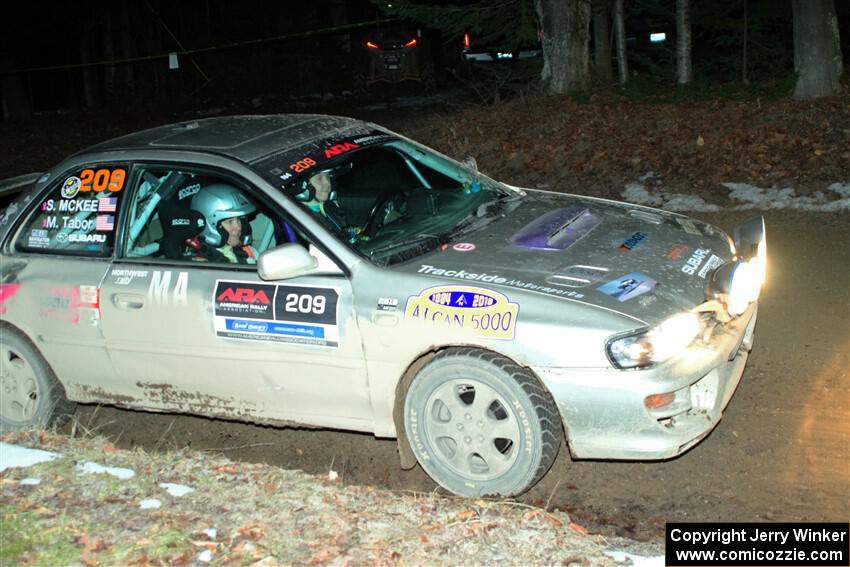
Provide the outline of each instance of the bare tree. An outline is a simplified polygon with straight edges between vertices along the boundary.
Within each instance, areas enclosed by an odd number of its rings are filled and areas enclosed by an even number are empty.
[[[555,94],[564,94],[588,91],[590,87],[590,52],[587,46],[590,35],[590,3],[586,0],[535,0],[535,5],[543,32],[543,70],[540,77],[549,92]]]
[[[677,63],[677,80],[679,84],[688,84],[692,82],[693,75],[691,57],[691,35],[690,12],[690,0],[676,0],[676,19],[677,41],[676,55]]]
[[[611,48],[611,37],[609,20],[611,4],[611,0],[595,0],[593,4],[593,27],[594,49],[594,73],[597,79],[608,85],[612,80],[612,68],[611,61],[612,57]]]
[[[811,99],[838,94],[841,89],[840,82],[843,66],[839,31],[835,8],[834,0],[792,0],[793,16],[795,70],[799,73],[793,97],[800,100]]]
[[[620,84],[625,84],[628,79],[628,64],[626,56],[626,42],[624,20],[623,0],[614,0],[614,21],[618,67],[618,72]]]
[[[544,58],[544,65],[541,78],[548,91],[554,94],[563,94],[587,91],[590,87],[589,51],[588,47],[591,10],[589,0],[535,0],[535,6],[540,20],[543,33],[542,45]]]

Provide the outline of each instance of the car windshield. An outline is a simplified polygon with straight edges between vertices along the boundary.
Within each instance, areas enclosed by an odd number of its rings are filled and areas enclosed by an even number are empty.
[[[320,218],[342,241],[377,264],[385,265],[403,262],[425,254],[463,235],[478,230],[516,205],[522,194],[480,174],[474,166],[468,167],[407,139],[384,136],[382,141],[363,147],[354,141],[335,144],[329,147],[344,154],[327,160],[309,160],[317,163],[283,186],[283,190]]]

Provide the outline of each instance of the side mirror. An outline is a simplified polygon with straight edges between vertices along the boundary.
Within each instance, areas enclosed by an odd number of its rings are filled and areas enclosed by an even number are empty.
[[[266,251],[259,255],[257,267],[260,278],[265,281],[287,279],[307,274],[317,268],[319,262],[303,246],[292,243],[287,243]]]
[[[472,171],[473,173],[478,174],[479,172],[477,163],[476,159],[472,156],[467,156],[462,160],[461,164],[466,168]]]

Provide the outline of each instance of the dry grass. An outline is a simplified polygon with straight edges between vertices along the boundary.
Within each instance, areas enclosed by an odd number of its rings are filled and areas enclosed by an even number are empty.
[[[614,543],[588,534],[565,515],[513,503],[445,497],[434,494],[396,493],[367,487],[343,485],[332,472],[322,478],[265,465],[237,463],[218,456],[188,451],[166,452],[121,451],[101,437],[72,438],[48,433],[18,433],[1,437],[6,442],[60,452],[64,457],[25,469],[10,469],[0,474],[0,564],[35,565],[163,565],[188,564],[259,565],[380,565],[397,564],[614,565],[603,551]],[[137,476],[123,480],[107,474],[79,474],[78,464],[86,462],[135,470]],[[181,497],[170,496],[159,484],[168,482],[193,487],[193,491]],[[161,508],[140,509],[141,501],[158,498]],[[21,479],[39,477],[39,485],[22,485]]]

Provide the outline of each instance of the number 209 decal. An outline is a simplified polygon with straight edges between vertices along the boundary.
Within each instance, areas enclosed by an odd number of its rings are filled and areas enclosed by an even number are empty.
[[[80,172],[79,177],[73,176],[67,178],[62,188],[62,196],[65,198],[74,198],[80,192],[90,192],[88,191],[101,192],[107,190],[112,193],[116,193],[122,190],[124,186],[126,178],[126,172],[123,168],[109,169],[102,168],[97,170],[91,169],[85,169]]]
[[[236,339],[297,343],[336,347],[339,345],[339,330],[337,316],[339,292],[336,288],[313,286],[278,285],[261,283],[218,280],[214,296],[215,327],[217,336]]]

